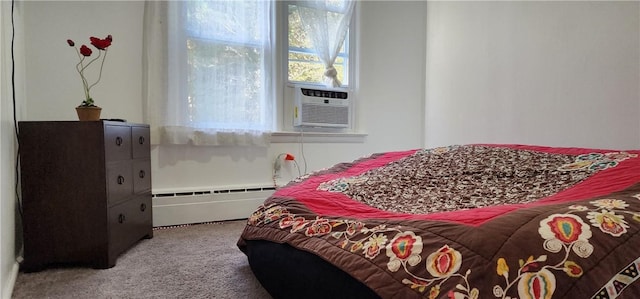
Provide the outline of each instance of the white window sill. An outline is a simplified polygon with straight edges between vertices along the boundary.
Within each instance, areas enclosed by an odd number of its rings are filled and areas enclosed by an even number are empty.
[[[272,132],[271,137],[271,143],[297,143],[301,142],[308,143],[364,143],[367,135],[366,133],[345,133],[307,132],[278,131],[280,132]]]

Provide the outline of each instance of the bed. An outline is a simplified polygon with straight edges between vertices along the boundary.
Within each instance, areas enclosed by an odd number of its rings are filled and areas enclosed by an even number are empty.
[[[300,177],[275,192],[250,216],[237,245],[247,256],[252,270],[261,283],[274,298],[634,298],[640,298],[640,165],[639,150],[611,150],[500,144],[473,144],[375,154]]]

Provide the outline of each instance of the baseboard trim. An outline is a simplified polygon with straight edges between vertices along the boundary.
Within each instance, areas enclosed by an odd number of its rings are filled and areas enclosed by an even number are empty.
[[[3,290],[2,291],[2,297],[0,298],[7,299],[11,299],[12,297],[13,290],[15,286],[15,282],[16,282],[19,270],[19,264],[18,262],[14,262],[14,264],[9,274],[8,280],[7,280]]]

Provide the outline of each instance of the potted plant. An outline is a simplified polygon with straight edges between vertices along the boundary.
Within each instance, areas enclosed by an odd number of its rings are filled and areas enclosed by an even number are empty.
[[[92,49],[83,44],[80,48],[77,48],[74,41],[70,39],[67,40],[68,45],[74,48],[79,58],[79,61],[76,65],[76,69],[81,78],[85,96],[80,105],[75,108],[80,121],[86,121],[99,120],[100,118],[101,108],[96,105],[90,93],[91,88],[98,84],[101,78],[103,68],[107,53],[107,48],[112,44],[112,36],[108,35],[104,40],[96,37],[90,37],[90,44],[98,50],[96,57],[90,58],[93,53]],[[101,57],[100,66],[97,79],[92,83],[90,83],[85,74],[86,69],[100,59]]]

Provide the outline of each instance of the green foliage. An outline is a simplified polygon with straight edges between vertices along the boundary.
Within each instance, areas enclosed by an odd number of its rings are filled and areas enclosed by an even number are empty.
[[[312,41],[305,33],[302,23],[295,5],[288,5],[288,42],[290,48],[288,55],[288,80],[294,82],[318,83],[323,81],[324,65],[315,54],[309,54],[314,52]],[[338,80],[345,82],[344,77],[346,60],[339,56],[335,61],[334,66],[338,73]],[[291,50],[291,48],[298,48],[302,50],[298,52]],[[341,52],[345,50],[343,45]],[[311,53],[306,53],[302,51],[308,51]]]
[[[263,75],[261,69],[261,55],[260,50],[250,46],[238,45],[226,45],[191,39],[187,41],[189,70],[187,76],[189,89],[188,100],[188,105],[190,121],[199,122],[214,119],[221,123],[230,123],[238,119],[244,119],[251,124],[259,122],[261,108],[258,104],[259,95]],[[217,81],[226,81],[228,84],[209,84]],[[210,103],[220,103],[214,105]]]

